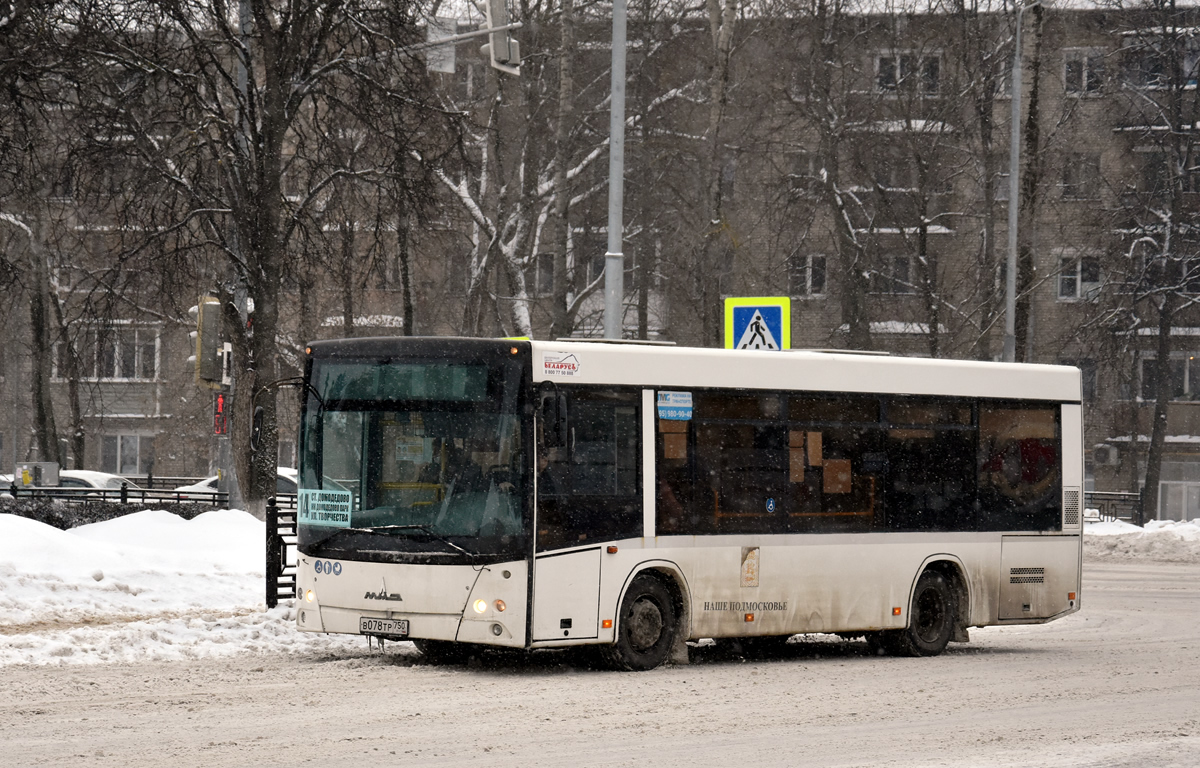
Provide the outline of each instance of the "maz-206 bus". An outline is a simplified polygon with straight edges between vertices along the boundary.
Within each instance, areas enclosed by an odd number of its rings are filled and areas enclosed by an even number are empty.
[[[731,351],[641,344],[428,338],[377,338],[314,342],[307,352],[302,420],[298,528],[299,630],[410,639],[430,658],[452,659],[479,645],[531,649],[591,644],[616,668],[639,670],[686,658],[687,640],[735,638],[746,644],[780,642],[800,632],[863,636],[878,648],[897,655],[937,655],[952,641],[966,642],[969,627],[1047,622],[1080,609],[1083,465],[1080,373],[1076,368],[812,352]]]

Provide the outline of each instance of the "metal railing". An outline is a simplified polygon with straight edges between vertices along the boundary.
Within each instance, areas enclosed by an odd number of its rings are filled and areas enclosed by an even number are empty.
[[[297,541],[297,514],[295,510],[295,499],[293,495],[291,509],[281,508],[275,498],[269,499],[266,508],[266,574],[265,583],[267,608],[276,608],[280,599],[290,599],[296,596],[296,569],[295,548]]]
[[[180,491],[157,489],[146,489],[122,485],[120,489],[76,487],[20,487],[12,484],[5,490],[15,499],[50,499],[61,500],[69,503],[104,502],[140,505],[144,506],[159,503],[197,503],[216,507],[228,503],[228,494],[223,492]]]
[[[1094,492],[1085,492],[1085,510],[1097,510],[1097,516],[1089,519],[1094,520],[1115,521],[1119,520],[1138,525],[1144,525],[1141,515],[1141,499],[1140,494],[1127,492]],[[1085,514],[1085,520],[1090,518]]]
[[[59,500],[69,503],[104,502],[148,506],[156,504],[201,504],[214,507],[221,507],[228,504],[229,496],[228,492],[210,491],[184,491],[136,488],[124,485],[119,489],[109,489],[78,487],[27,487],[11,484],[6,488],[0,487],[0,492],[6,492],[16,499],[46,499]],[[275,498],[275,504],[282,509],[295,509],[297,495],[282,493]]]

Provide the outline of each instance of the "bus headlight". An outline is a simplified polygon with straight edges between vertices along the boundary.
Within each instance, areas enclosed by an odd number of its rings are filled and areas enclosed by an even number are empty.
[[[473,607],[476,613],[482,614],[487,611],[488,605],[487,600],[479,599],[474,602]]]
[[[506,603],[502,600],[497,599],[494,603],[495,609],[499,612],[504,612],[506,609]]]
[[[315,601],[315,594],[313,590],[310,589],[305,592],[305,600],[310,603]]]

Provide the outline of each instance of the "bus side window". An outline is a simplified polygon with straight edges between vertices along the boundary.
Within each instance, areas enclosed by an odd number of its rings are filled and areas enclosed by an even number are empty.
[[[1043,406],[1008,406],[981,404],[979,410],[978,486],[982,530],[1056,530],[1061,528],[1061,490],[1058,412],[1056,408]]]
[[[588,542],[640,536],[642,532],[640,465],[640,392],[592,388],[573,390],[564,387],[566,419],[562,421],[561,445],[555,447],[553,433],[544,427],[539,430],[538,467],[538,549],[542,550]]]

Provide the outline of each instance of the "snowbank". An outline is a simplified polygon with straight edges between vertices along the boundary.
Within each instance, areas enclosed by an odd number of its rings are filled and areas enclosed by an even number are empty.
[[[1121,521],[1111,521],[1085,524],[1084,560],[1149,560],[1163,562],[1200,562],[1200,518],[1185,522],[1156,520],[1148,522],[1144,529]]]
[[[340,647],[346,640],[295,632],[287,606],[264,611],[264,523],[241,510],[208,511],[189,521],[162,510],[137,512],[126,516],[65,531],[22,517],[0,513],[0,664],[84,663],[219,656],[246,651],[275,652]]]

